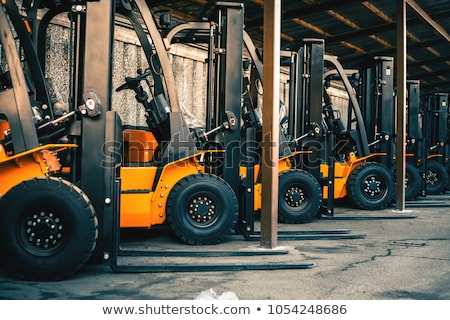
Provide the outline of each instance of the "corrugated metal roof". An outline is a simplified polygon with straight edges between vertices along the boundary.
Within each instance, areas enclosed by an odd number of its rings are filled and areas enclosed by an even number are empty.
[[[368,1],[354,0],[282,0],[282,16],[281,41],[282,49],[297,50],[303,38],[324,38],[327,53],[338,56],[345,67],[352,68],[375,55],[396,56],[396,14],[397,1],[387,0],[372,0]],[[407,79],[421,80],[421,90],[423,94],[439,92],[450,92],[450,45],[449,41],[450,27],[450,0],[407,0]],[[204,7],[210,2],[205,0],[159,1],[148,0],[149,5],[156,10],[169,9],[178,21],[192,21],[200,19]],[[244,3],[246,29],[257,45],[262,46],[263,32],[263,0],[234,1]],[[417,8],[423,10],[418,13]],[[431,18],[431,22],[426,18]]]

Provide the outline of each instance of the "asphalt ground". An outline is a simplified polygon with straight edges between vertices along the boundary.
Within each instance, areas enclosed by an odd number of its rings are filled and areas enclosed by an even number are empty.
[[[429,196],[406,204],[406,210],[401,211],[391,208],[379,211],[362,211],[343,206],[336,207],[334,217],[322,219],[303,225],[289,225],[279,224],[277,246],[272,249],[261,248],[259,240],[251,241],[235,234],[221,245],[200,247],[183,245],[166,230],[155,230],[122,235],[122,253],[134,253],[146,250],[147,257],[118,257],[119,268],[113,271],[109,265],[89,265],[68,280],[53,282],[34,282],[17,280],[0,271],[0,299],[43,300],[52,299],[65,300],[167,300],[194,299],[203,291],[213,289],[218,295],[229,291],[242,300],[397,300],[401,299],[426,300],[450,300],[450,193],[438,196]]]

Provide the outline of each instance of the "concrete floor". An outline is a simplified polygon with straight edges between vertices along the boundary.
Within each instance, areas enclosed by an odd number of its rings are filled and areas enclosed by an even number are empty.
[[[68,280],[56,282],[26,282],[10,278],[0,271],[0,299],[155,299],[160,300],[193,299],[201,292],[211,288],[219,294],[228,291],[235,293],[240,300],[385,300],[408,299],[445,300],[450,299],[450,200],[450,194],[431,196],[407,204],[405,213],[390,209],[374,212],[360,211],[343,207],[336,208],[334,218],[318,220],[305,225],[279,225],[277,230],[333,230],[342,235],[355,235],[355,239],[278,240],[278,247],[271,251],[285,254],[220,258],[183,257],[173,258],[157,257],[135,258],[121,258],[120,264],[150,264],[162,267],[164,271],[152,272],[112,272],[108,266],[89,266]],[[200,248],[183,245],[166,233],[146,232],[126,238],[123,247],[148,248],[155,250],[194,250]],[[274,263],[281,266],[288,264],[297,266],[290,269],[268,270],[254,270],[202,271],[201,266],[194,272],[169,271],[169,265],[176,263],[195,264],[212,262],[218,264],[243,265]],[[246,241],[240,236],[235,236],[219,246],[202,247],[203,250],[268,251],[259,247],[259,241]],[[393,217],[399,215],[405,219],[371,219],[375,216]],[[350,219],[355,216],[365,215],[366,219]],[[302,265],[311,267],[302,269]]]

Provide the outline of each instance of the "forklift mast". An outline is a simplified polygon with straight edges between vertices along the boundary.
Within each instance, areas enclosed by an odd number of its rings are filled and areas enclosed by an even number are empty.
[[[208,49],[217,51],[215,63],[210,63],[209,68],[214,68],[215,72],[209,72],[210,75],[215,74],[215,79],[208,79],[208,83],[214,83],[215,99],[214,103],[207,107],[213,107],[207,110],[207,115],[209,115],[214,127],[218,127],[229,120],[228,115],[230,114],[239,116],[241,113],[241,107],[242,99],[240,93],[242,89],[242,50],[244,18],[244,8],[242,3],[238,3],[216,2],[218,22],[217,28],[218,36],[213,48]],[[224,154],[223,177],[231,186],[237,195],[239,193],[240,185],[239,170],[241,155],[241,135],[240,130],[228,130],[223,137]],[[239,128],[240,124],[234,124]]]
[[[244,122],[244,128],[254,128],[255,130],[257,141],[262,141],[261,135],[262,133],[262,106],[259,99],[262,94],[263,68],[262,57],[248,33],[245,30],[243,35],[244,47],[247,51],[249,58],[248,60],[244,60],[244,71],[250,73],[244,77],[243,102],[242,118]],[[281,112],[286,112],[284,103],[280,101],[280,117],[279,122],[280,126],[279,135],[279,157],[286,157],[293,153],[292,146],[298,142],[293,139],[293,136],[283,127],[289,119],[288,115],[282,116]],[[288,52],[282,51],[282,55],[288,55]]]
[[[424,158],[424,151],[421,147],[425,145],[424,140],[425,138],[422,132],[423,121],[423,115],[420,109],[420,80],[407,80],[407,148],[407,153],[415,155],[417,161]]]
[[[320,124],[323,128],[323,133],[328,135],[333,134],[338,140],[350,143],[350,147],[344,148],[345,152],[329,145],[331,149],[323,148],[322,160],[332,155],[338,160],[351,151],[361,157],[369,156],[368,140],[365,125],[356,95],[345,70],[336,57],[324,54],[324,42],[320,39],[304,39],[304,45],[298,52],[298,60],[294,63],[299,69],[295,78],[296,84],[293,89],[298,91],[293,95],[295,105],[291,112],[297,112],[293,121],[298,124],[291,124],[296,129],[295,136],[300,136],[308,132],[311,125]],[[333,80],[341,81],[342,88],[348,95],[348,105],[342,110],[335,110],[326,89]]]
[[[291,68],[291,74],[293,78],[290,83],[290,88],[291,92],[290,97],[289,115],[288,134],[294,137],[299,137],[304,135],[313,130],[314,126],[322,126],[323,117],[322,113],[323,97],[324,65],[324,56],[325,44],[323,39],[307,39],[297,54],[293,56]],[[300,141],[299,149],[305,149],[313,152],[308,155],[306,163],[301,164],[320,181],[320,167],[321,159],[326,159],[330,151],[328,144],[323,145],[324,135],[331,132],[322,129],[319,134],[307,138]]]
[[[447,142],[447,132],[448,110],[448,93],[437,93],[429,95],[423,97],[422,102],[425,115],[425,133],[430,154],[446,154],[445,150]]]
[[[164,40],[168,48],[173,43],[199,43],[207,45],[208,54],[207,61],[207,72],[206,121],[204,132],[193,132],[199,148],[204,149],[210,148],[214,145],[219,149],[224,150],[219,173],[218,168],[209,168],[214,172],[221,175],[232,187],[237,195],[239,191],[239,174],[241,139],[239,117],[241,113],[242,99],[240,93],[242,89],[242,51],[244,16],[244,5],[240,3],[218,1],[211,5],[206,5],[204,12],[211,14],[210,22],[187,22],[174,27],[165,34]]]
[[[5,69],[5,62],[0,67],[0,99],[1,103],[0,108],[0,112],[8,121],[11,134],[15,139],[11,141],[13,153],[19,153],[39,147],[39,140],[32,111],[33,105],[29,98],[30,93],[35,93],[40,96],[39,105],[35,106],[41,110],[51,108],[42,108],[43,105],[50,106],[50,102],[47,96],[44,95],[47,91],[44,87],[37,85],[31,88],[31,83],[44,84],[42,72],[37,62],[37,58],[33,51],[33,44],[27,33],[16,5],[14,1],[7,1],[3,6],[6,11],[0,9],[0,27],[2,31],[0,37],[2,48],[5,55],[5,59],[9,69]],[[17,33],[18,39],[23,49],[26,59],[25,63],[31,68],[30,73],[25,74],[21,67],[21,62],[17,54],[16,44],[14,40],[14,36],[11,32],[7,21],[10,21]],[[51,113],[44,116],[52,117]],[[8,12],[9,20],[7,17],[5,12]],[[35,79],[28,79],[31,75]]]
[[[393,164],[392,160],[395,154],[394,131],[395,112],[394,107],[394,59],[391,57],[376,57],[360,67],[360,76],[358,88],[358,96],[362,114],[363,114],[368,136],[369,144],[373,153],[382,153],[386,155],[380,158],[381,163],[389,167]]]
[[[449,112],[448,103],[448,93],[436,93],[422,97],[422,107],[424,115],[424,119],[423,134],[426,138],[427,157],[426,170],[427,194],[439,194],[448,190],[449,186],[450,164],[449,159],[450,155],[448,127]]]
[[[407,94],[407,104],[406,108],[407,120],[407,124],[406,159],[408,164],[411,164],[412,168],[408,165],[407,169],[417,168],[419,180],[417,194],[423,197],[426,196],[426,180],[427,146],[426,137],[423,133],[424,121],[424,114],[420,107],[420,80],[407,80],[406,84]]]
[[[321,135],[316,135],[311,138],[303,140],[301,147],[309,149],[308,145],[315,141],[320,148],[312,148],[312,154],[311,159],[321,159],[325,161],[331,158],[335,161],[347,159],[349,153],[353,153],[360,157],[369,156],[368,140],[366,132],[366,126],[363,120],[361,111],[353,88],[344,69],[336,57],[324,54],[324,41],[320,39],[305,39],[303,46],[294,57],[291,69],[297,70],[291,73],[294,79],[291,83],[291,92],[290,99],[292,107],[289,108],[290,134],[298,137],[308,133],[314,125],[318,125],[322,128]],[[342,83],[343,89],[348,95],[348,104],[344,110],[337,110],[333,107],[332,102],[327,92],[327,86],[334,80],[338,80]],[[312,170],[318,170],[313,166]]]

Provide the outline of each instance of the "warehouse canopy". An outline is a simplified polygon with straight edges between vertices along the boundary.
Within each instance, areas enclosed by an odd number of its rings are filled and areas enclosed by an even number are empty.
[[[397,1],[387,0],[372,0],[368,1],[354,0],[282,0],[281,49],[297,50],[305,38],[325,38],[326,50],[328,54],[337,56],[346,68],[355,68],[364,61],[374,56],[396,56],[396,14]],[[438,92],[450,92],[450,18],[450,0],[406,0],[407,4],[407,79],[420,80],[422,94],[430,94]],[[147,0],[154,11],[170,10],[176,22],[201,20],[206,8],[211,2],[206,0],[160,1]],[[257,45],[262,48],[263,30],[263,0],[246,0],[241,2],[245,4],[245,28]]]

